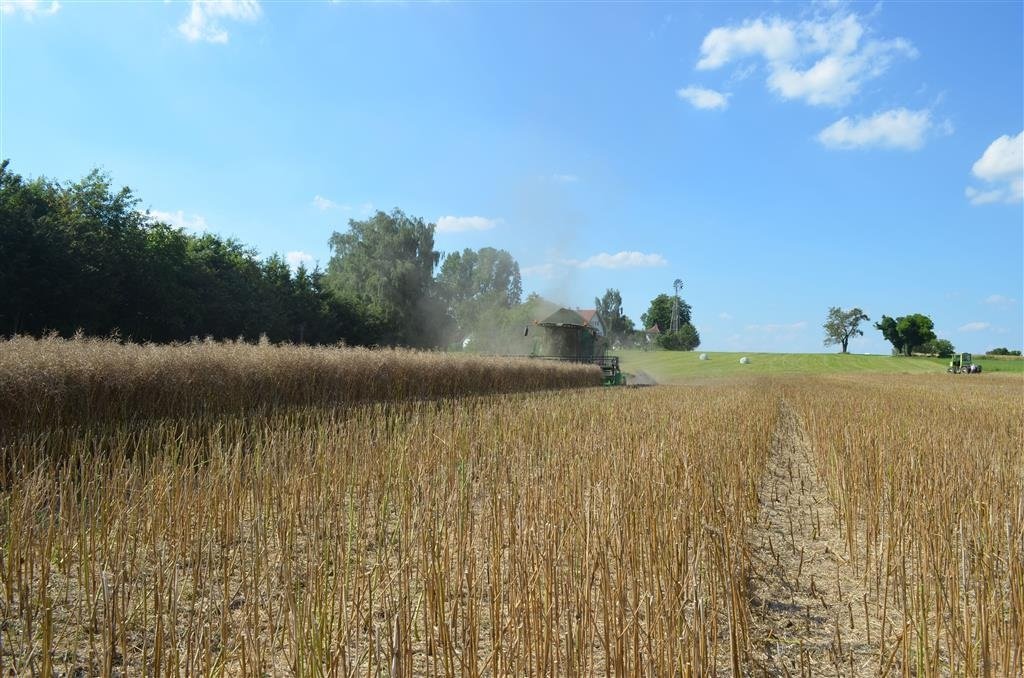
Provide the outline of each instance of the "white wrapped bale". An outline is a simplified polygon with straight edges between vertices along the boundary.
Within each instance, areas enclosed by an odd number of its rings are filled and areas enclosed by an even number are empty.
[[[739,363],[745,365],[750,363],[750,359],[745,356],[740,358]]]
[[[706,353],[701,353],[699,356],[699,360],[705,361],[708,360],[708,357]]]

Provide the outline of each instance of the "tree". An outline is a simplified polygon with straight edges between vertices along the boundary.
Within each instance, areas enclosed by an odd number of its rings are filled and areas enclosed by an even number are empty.
[[[699,333],[691,323],[680,324],[680,329],[676,332],[671,332],[659,335],[658,340],[658,345],[667,350],[676,350],[689,351],[698,347],[700,343]]]
[[[433,291],[433,273],[441,255],[434,248],[434,225],[415,217],[408,216],[396,208],[390,214],[380,211],[364,221],[350,220],[348,232],[335,232],[329,240],[332,256],[328,264],[325,279],[329,288],[342,298],[350,298],[368,307],[371,313],[383,318],[386,333],[383,338],[386,343],[420,346],[436,345],[443,320],[433,317],[439,310]]]
[[[915,349],[936,338],[933,331],[934,323],[929,317],[922,314],[911,314],[911,315],[894,318],[883,315],[880,321],[874,324],[875,328],[881,331],[884,338],[893,345],[894,352],[910,356]]]
[[[955,351],[954,345],[949,341],[945,339],[940,339],[936,338],[923,344],[920,348],[921,352],[940,357],[949,357],[953,355]]]
[[[292,273],[284,259],[273,255],[261,261],[255,251],[241,243],[212,234],[192,235],[138,210],[138,201],[128,188],[114,189],[110,177],[94,170],[79,182],[64,184],[43,179],[27,181],[10,171],[8,161],[0,162],[0,262],[0,335],[20,333],[37,336],[53,330],[66,337],[80,329],[90,336],[116,334],[129,340],[158,342],[185,341],[194,336],[254,340],[265,334],[271,341],[377,343],[385,325],[363,305],[337,297],[326,289],[321,271]]]
[[[519,265],[508,251],[486,247],[476,251],[467,248],[460,253],[456,252],[446,256],[436,279],[437,295],[444,303],[447,312],[455,321],[463,337],[473,332],[481,322],[489,320],[493,325],[498,310],[511,308],[521,302],[522,286]]]
[[[826,321],[823,326],[826,332],[825,345],[841,345],[841,353],[847,353],[850,339],[855,336],[863,336],[863,331],[859,329],[859,324],[864,321],[870,321],[869,317],[859,308],[855,307],[845,312],[840,307],[831,307]]]
[[[1005,347],[1000,347],[986,351],[986,355],[997,356],[1020,356],[1022,351],[1018,350],[1010,350]]]
[[[651,301],[648,311],[640,316],[645,328],[649,328],[656,324],[662,332],[668,332],[671,326],[673,297],[667,294],[660,294]],[[680,325],[691,323],[691,317],[692,309],[684,300],[680,299],[679,310],[679,319]]]
[[[604,324],[608,339],[613,342],[620,341],[634,330],[634,322],[625,315],[622,309],[622,299],[619,290],[609,288],[601,298],[595,298],[595,307]]]

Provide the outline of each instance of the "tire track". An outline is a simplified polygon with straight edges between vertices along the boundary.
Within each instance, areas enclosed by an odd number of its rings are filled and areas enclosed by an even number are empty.
[[[773,446],[773,452],[759,489],[761,508],[757,522],[749,532],[752,562],[750,584],[753,675],[782,676],[877,676],[879,649],[868,620],[866,591],[844,554],[846,543],[826,491],[811,463],[809,445],[798,415],[783,400]]]

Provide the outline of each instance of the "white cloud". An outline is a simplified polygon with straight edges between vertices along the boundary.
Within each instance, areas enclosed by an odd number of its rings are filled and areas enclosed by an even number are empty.
[[[468,216],[464,217],[448,216],[442,216],[437,220],[436,227],[437,232],[443,233],[447,233],[490,230],[500,223],[500,220],[487,218],[479,216]]]
[[[732,320],[733,316],[729,313],[724,311],[720,313],[719,312],[718,317],[723,320]]]
[[[208,229],[208,225],[204,217],[197,214],[193,214],[189,218],[182,209],[175,212],[168,212],[157,210],[150,210],[149,214],[153,219],[170,225],[175,228],[186,230],[195,233],[203,232]]]
[[[722,93],[715,90],[704,88],[697,86],[690,86],[677,90],[677,96],[682,99],[688,102],[696,108],[706,110],[724,109],[728,107],[728,99],[731,95],[727,93]]]
[[[1024,130],[1015,137],[1004,135],[992,142],[972,167],[972,172],[976,177],[996,186],[985,190],[969,186],[965,190],[965,196],[975,205],[999,202],[1014,203],[1024,201]]]
[[[977,332],[987,330],[992,326],[987,322],[969,322],[959,327],[957,331],[964,332]]]
[[[1016,299],[999,294],[992,294],[984,299],[982,303],[995,306],[1009,306],[1016,303]]]
[[[844,105],[859,92],[864,82],[882,75],[896,56],[916,57],[916,49],[902,37],[890,40],[862,40],[867,30],[856,13],[844,14],[840,11],[833,15],[800,22],[778,18],[748,20],[739,26],[714,28],[705,37],[701,46],[701,57],[696,65],[699,70],[714,70],[732,61],[750,57],[758,57],[764,60],[768,68],[767,87],[785,99],[800,99],[811,105]]]
[[[584,260],[565,260],[567,265],[579,268],[599,268],[614,269],[659,267],[667,265],[667,260],[660,254],[647,254],[636,251],[622,251],[615,254],[601,253],[590,257]]]
[[[985,191],[969,186],[965,188],[964,193],[972,205],[978,205],[989,204],[1003,201],[1006,194],[1003,189],[996,189]]]
[[[550,263],[546,263],[524,267],[520,270],[523,277],[528,277],[546,279],[551,279],[557,276],[558,270],[554,264]]]
[[[56,14],[61,7],[59,1],[53,0],[47,4],[36,0],[0,0],[0,12],[4,15],[11,15],[20,14],[30,20],[35,17],[40,16],[50,16]]]
[[[309,268],[309,264],[314,263],[314,256],[303,251],[292,251],[287,253],[285,258],[288,264],[293,270],[297,270],[301,264]]]
[[[343,206],[318,194],[313,198],[312,204],[321,211],[326,211],[332,209],[346,209],[348,206]]]
[[[238,21],[253,22],[262,15],[262,9],[258,0],[192,0],[189,13],[185,19],[178,27],[179,32],[190,42],[201,41],[219,44],[228,43],[229,34],[222,24],[223,21]]]
[[[844,117],[822,130],[818,135],[818,139],[826,148],[845,150],[875,147],[895,149],[916,150],[923,146],[926,136],[934,127],[929,110],[912,111],[904,108],[899,108],[877,113],[869,117]]]

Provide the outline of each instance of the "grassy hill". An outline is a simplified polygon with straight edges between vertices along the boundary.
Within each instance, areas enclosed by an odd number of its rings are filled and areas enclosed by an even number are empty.
[[[759,374],[804,374],[849,373],[901,374],[943,373],[949,362],[945,359],[918,357],[909,358],[878,355],[754,353],[707,352],[708,361],[699,360],[700,351],[688,352],[623,350],[616,353],[621,357],[622,370],[630,373],[644,372],[660,383],[669,383],[699,378],[709,378]],[[983,366],[983,372],[1024,372],[1024,360],[1010,360],[976,357],[975,361]],[[750,358],[750,364],[742,365],[738,360],[745,355]]]

